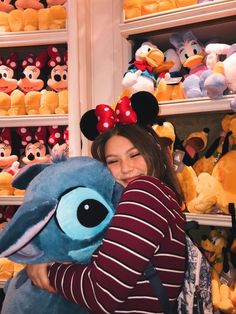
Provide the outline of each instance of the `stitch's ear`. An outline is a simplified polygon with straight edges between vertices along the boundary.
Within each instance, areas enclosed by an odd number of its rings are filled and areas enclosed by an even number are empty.
[[[12,184],[12,186],[18,189],[26,189],[28,185],[32,180],[33,178],[39,174],[42,170],[51,165],[51,163],[37,163],[35,164],[31,164],[27,165],[20,169],[20,170],[14,178]]]

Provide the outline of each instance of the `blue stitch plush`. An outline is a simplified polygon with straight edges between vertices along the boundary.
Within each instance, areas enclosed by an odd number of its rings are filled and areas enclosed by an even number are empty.
[[[88,157],[74,157],[57,163],[45,164],[35,164],[23,167],[12,184],[19,189],[26,189],[24,201],[10,222],[0,234],[0,257],[7,257],[11,260],[19,263],[30,264],[56,261],[65,262],[87,263],[93,253],[101,242],[105,231],[110,222],[121,195],[122,190],[121,186],[117,184],[107,168],[100,162]],[[57,294],[52,294],[33,286],[25,271],[23,269],[5,285],[6,295],[1,314],[61,314],[88,313],[81,306],[70,302]]]

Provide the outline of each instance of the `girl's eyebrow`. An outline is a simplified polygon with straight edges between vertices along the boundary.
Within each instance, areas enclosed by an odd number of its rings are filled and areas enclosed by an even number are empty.
[[[126,153],[130,153],[131,151],[135,149],[135,150],[139,150],[134,146],[133,146],[127,150]],[[117,157],[117,155],[113,154],[108,154],[110,155],[106,155],[105,158],[113,157]]]

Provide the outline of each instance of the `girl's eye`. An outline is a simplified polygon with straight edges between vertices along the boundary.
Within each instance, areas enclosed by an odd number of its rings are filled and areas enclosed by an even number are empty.
[[[113,164],[119,162],[116,160],[107,160],[106,163],[108,165]]]
[[[139,157],[141,154],[138,152],[131,154],[131,156],[129,157],[134,158]]]

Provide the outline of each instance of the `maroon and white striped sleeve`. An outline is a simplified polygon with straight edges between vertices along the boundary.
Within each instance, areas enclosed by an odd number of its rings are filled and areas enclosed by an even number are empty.
[[[141,279],[146,265],[149,261],[158,251],[162,244],[163,240],[170,231],[169,221],[168,216],[173,219],[172,207],[179,208],[173,192],[157,179],[150,177],[141,177],[133,182],[125,189],[118,207],[104,239],[91,263],[87,265],[65,264],[55,263],[50,269],[49,277],[51,284],[55,287],[58,292],[71,301],[86,307],[91,311],[97,313],[110,313],[121,307],[124,307],[130,294],[135,295],[135,287]]]

